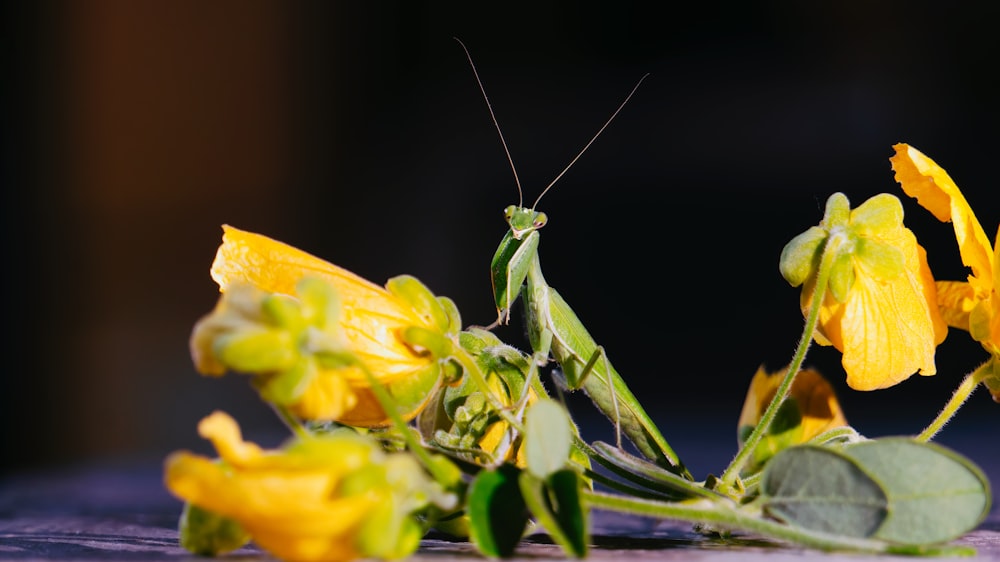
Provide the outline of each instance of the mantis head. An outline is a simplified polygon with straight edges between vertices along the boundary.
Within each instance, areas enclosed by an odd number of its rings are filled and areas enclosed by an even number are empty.
[[[543,227],[547,222],[547,215],[542,212],[537,212],[533,209],[511,205],[505,209],[504,213],[505,219],[510,228],[510,232],[516,240],[520,240],[527,234]]]

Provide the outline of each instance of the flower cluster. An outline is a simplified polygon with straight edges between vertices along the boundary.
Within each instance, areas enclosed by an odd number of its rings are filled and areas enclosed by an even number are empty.
[[[183,451],[172,454],[166,461],[165,483],[172,492],[196,508],[230,522],[222,534],[238,537],[225,545],[218,540],[220,525],[190,522],[183,529],[182,540],[201,553],[214,554],[241,546],[248,539],[284,560],[350,560],[361,557],[400,558],[415,550],[424,531],[415,515],[432,504],[442,508],[454,507],[455,499],[430,479],[412,456],[402,453],[384,453],[375,440],[346,429],[326,434],[299,437],[281,449],[268,451],[242,439],[237,423],[223,412],[216,412],[200,421],[199,434],[213,443],[221,458],[214,460]]]
[[[780,271],[793,286],[803,285],[801,304],[805,315],[811,308],[824,255],[831,261],[827,281],[821,288],[823,297],[815,337],[817,343],[834,346],[841,351],[848,384],[856,390],[873,390],[898,384],[913,374],[935,375],[934,349],[946,338],[948,326],[965,330],[995,359],[1000,353],[1000,301],[993,281],[1000,276],[1000,250],[992,246],[966,199],[945,171],[918,150],[906,144],[897,144],[891,162],[903,191],[940,220],[953,222],[962,260],[972,270],[967,282],[935,280],[927,263],[926,253],[910,230],[902,225],[903,209],[895,195],[879,194],[852,210],[842,193],[831,197],[822,223],[798,235],[783,248]],[[984,380],[998,400],[996,376],[984,376]]]
[[[696,481],[561,296],[545,282],[537,255],[539,212],[519,209],[534,218],[535,229],[506,237],[493,261],[505,316],[525,282],[530,354],[504,343],[487,328],[463,328],[457,306],[408,275],[397,276],[380,286],[282,242],[227,226],[210,272],[222,292],[216,307],[195,324],[189,345],[195,368],[206,376],[245,374],[258,394],[289,426],[294,436],[281,447],[268,450],[244,440],[237,422],[221,411],[203,418],[197,432],[215,446],[217,459],[179,450],[165,460],[165,485],[185,504],[179,527],[181,544],[194,553],[214,555],[237,549],[251,541],[279,559],[308,561],[406,557],[417,549],[424,534],[433,528],[467,538],[488,558],[508,557],[535,522],[569,555],[581,557],[587,553],[589,508],[691,521],[703,533],[751,532],[812,547],[892,553],[956,553],[939,545],[975,527],[989,509],[989,484],[978,468],[958,455],[927,443],[981,383],[1000,402],[1000,231],[992,245],[961,192],[943,169],[914,148],[899,143],[890,162],[903,191],[943,221],[953,222],[962,260],[972,271],[965,281],[935,280],[923,248],[903,222],[903,204],[893,195],[879,194],[853,208],[842,193],[829,197],[822,222],[793,238],[782,251],[778,268],[791,286],[802,287],[799,305],[806,320],[803,337],[788,366],[771,375],[762,366],[752,378],[738,423],[739,452],[721,474]],[[811,342],[840,350],[847,385],[866,392],[899,384],[915,374],[936,375],[935,353],[951,327],[966,331],[987,351],[987,361],[967,376],[945,408],[924,432],[912,439],[868,440],[850,426],[828,380],[802,365]],[[616,426],[617,444],[584,441],[562,403],[552,398],[540,377],[551,360],[565,373],[554,378],[567,392],[581,388]],[[913,488],[914,468],[925,466],[938,477]],[[623,432],[639,454],[627,451]]]

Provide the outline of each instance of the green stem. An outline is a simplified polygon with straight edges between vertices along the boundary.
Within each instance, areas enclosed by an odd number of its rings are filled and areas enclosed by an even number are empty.
[[[804,546],[828,551],[841,550],[917,554],[931,554],[939,551],[949,554],[970,554],[969,550],[946,546],[931,546],[893,545],[882,541],[831,534],[787,525],[716,502],[705,501],[689,502],[668,502],[619,496],[587,490],[582,491],[583,498],[591,507],[636,515],[665,519],[681,520],[697,524],[707,524],[724,530],[751,532],[770,538],[787,541]]]
[[[293,415],[285,406],[271,403],[273,409],[279,418],[292,432],[296,437],[301,438],[307,437],[312,434],[301,422],[298,418]]]
[[[781,383],[759,422],[720,478],[725,487],[731,488],[738,478],[741,471],[748,461],[761,440],[767,433],[776,416],[779,409],[789,393],[794,379],[801,367],[814,335],[836,252],[842,241],[843,234],[831,234],[825,246],[821,259],[814,290],[803,332]]]
[[[919,441],[930,441],[954,416],[983,380],[992,373],[991,360],[984,363],[971,373],[966,376],[955,391],[953,395],[935,419],[915,438]]]

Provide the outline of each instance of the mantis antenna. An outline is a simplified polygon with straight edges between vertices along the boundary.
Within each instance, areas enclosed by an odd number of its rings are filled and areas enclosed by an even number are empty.
[[[635,93],[641,84],[650,74],[646,73],[639,80],[628,95],[604,124],[590,140],[569,163],[550,183],[539,195],[532,206],[533,211],[541,199],[553,186],[575,163],[611,123],[628,102]]]
[[[518,208],[523,206],[523,190],[512,157],[485,89],[468,49],[460,39],[453,37],[463,49],[469,62],[490,114],[492,120],[499,135],[500,139],[513,173],[519,196]],[[611,123],[628,102],[638,89],[641,84],[650,74],[646,73],[639,80],[625,99],[591,139],[577,154],[562,171],[558,174],[538,196],[532,206],[533,211],[541,199],[554,185],[575,163]]]
[[[471,67],[478,85],[484,98],[492,120],[498,132],[504,150],[510,164],[518,191],[519,197],[518,207],[521,207],[523,203],[523,193],[520,181],[510,152],[495,114],[470,53],[464,43],[456,37],[452,37],[460,44],[464,51]]]

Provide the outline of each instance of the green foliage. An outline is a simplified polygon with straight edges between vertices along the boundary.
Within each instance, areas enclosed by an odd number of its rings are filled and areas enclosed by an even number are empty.
[[[470,522],[470,538],[480,553],[490,557],[507,557],[513,554],[527,527],[529,520],[529,512],[521,494],[518,478],[520,471],[511,465],[503,465],[499,468],[480,471],[473,481],[468,491],[467,506]]]
[[[975,528],[987,514],[990,503],[989,484],[982,472],[969,461],[944,447],[907,438],[886,438],[830,448],[807,445],[788,448],[776,455],[766,466],[760,487],[762,508],[766,514],[796,527],[849,537],[869,537],[904,546],[920,546],[938,544],[955,538]]]
[[[528,469],[537,478],[543,479],[564,468],[569,458],[572,444],[573,430],[569,416],[562,405],[550,399],[542,399],[530,407],[526,415],[526,432],[525,441]]]
[[[247,544],[250,540],[250,536],[237,521],[216,514],[189,503],[185,503],[179,522],[179,539],[182,547],[193,553],[208,556],[214,556],[235,550]]]
[[[541,478],[529,471],[522,472],[519,478],[519,484],[524,500],[535,519],[541,524],[556,543],[560,545],[567,554],[581,558],[586,557],[589,540],[589,513],[582,501],[581,491],[582,481],[577,473],[569,469],[563,469],[550,474],[545,478]]]

